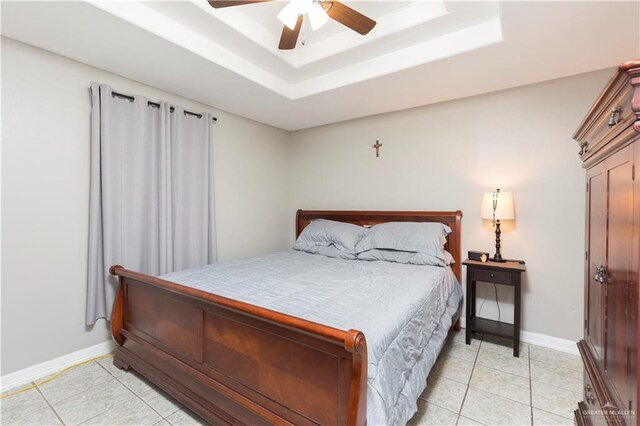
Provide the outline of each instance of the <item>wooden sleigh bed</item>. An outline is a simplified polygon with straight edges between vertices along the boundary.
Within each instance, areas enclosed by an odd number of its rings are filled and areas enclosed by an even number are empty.
[[[118,345],[113,363],[119,368],[135,370],[210,423],[221,424],[366,425],[367,353],[366,337],[359,330],[340,330],[125,269],[115,264],[109,272],[119,277],[120,285],[112,313],[112,334]],[[296,218],[296,235],[300,234],[312,219],[321,218],[362,225],[371,225],[390,221],[442,222],[452,229],[445,247],[454,257],[453,271],[460,282],[461,275],[461,212],[308,211],[298,210]],[[454,327],[459,330],[457,317]]]

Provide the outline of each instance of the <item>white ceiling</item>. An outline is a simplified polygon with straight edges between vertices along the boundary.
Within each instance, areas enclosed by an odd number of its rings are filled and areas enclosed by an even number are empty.
[[[348,5],[376,20],[378,25],[364,37],[333,21],[314,32],[305,24],[296,50],[282,51],[276,49],[282,28],[276,16],[285,3],[280,1],[213,10],[205,0],[175,2],[2,2],[2,34],[71,58],[204,103],[287,130],[294,130],[373,114],[403,109],[605,68],[640,56],[640,2],[465,2],[436,0],[422,1],[344,1]]]

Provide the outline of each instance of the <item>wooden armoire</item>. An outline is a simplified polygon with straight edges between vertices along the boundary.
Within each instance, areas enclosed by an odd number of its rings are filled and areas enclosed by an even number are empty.
[[[579,154],[586,170],[586,201],[584,338],[578,344],[584,367],[583,401],[579,401],[575,414],[577,424],[612,424],[631,425],[638,424],[638,328],[640,237],[640,60],[622,64],[616,70],[574,134],[580,148]]]

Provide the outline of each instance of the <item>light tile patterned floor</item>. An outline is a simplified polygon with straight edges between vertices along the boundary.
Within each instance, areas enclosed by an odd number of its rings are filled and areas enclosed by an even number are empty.
[[[582,367],[579,357],[532,345],[521,344],[521,358],[513,358],[508,343],[491,337],[475,338],[469,346],[464,343],[464,331],[451,335],[428,380],[427,389],[418,400],[419,410],[409,425],[572,425],[572,413],[581,397],[582,381]],[[197,425],[205,422],[163,392],[136,374],[119,370],[114,367],[111,359],[103,359],[79,367],[40,387],[1,400],[2,425]]]
[[[111,359],[107,358],[92,362],[71,370],[50,382],[31,390],[0,400],[2,425],[157,425],[203,425],[205,422],[153,385],[133,372],[125,372],[114,367]]]
[[[451,334],[427,381],[427,388],[418,401],[419,410],[410,422],[410,426],[419,425],[573,425],[573,413],[582,397],[582,364],[579,356],[556,351],[546,348],[522,343],[520,347],[520,358],[514,358],[508,341],[489,336],[473,338],[471,346],[464,344],[464,331]]]

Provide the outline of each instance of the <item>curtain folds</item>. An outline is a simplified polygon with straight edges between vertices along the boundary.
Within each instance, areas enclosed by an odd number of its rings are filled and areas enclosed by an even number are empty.
[[[109,86],[92,83],[90,209],[87,309],[86,322],[89,326],[101,318],[110,319],[112,305],[117,289],[117,280],[108,274],[108,268],[115,263],[153,276],[216,262],[212,130],[212,116],[204,112],[200,118],[185,114],[182,107],[160,102],[158,107],[150,106],[146,97],[135,96],[133,101],[114,96]]]

